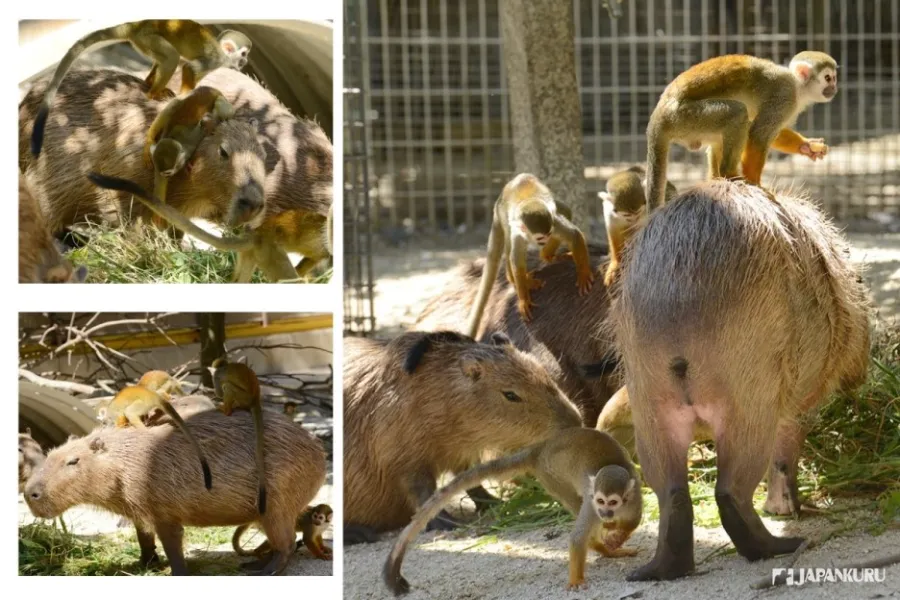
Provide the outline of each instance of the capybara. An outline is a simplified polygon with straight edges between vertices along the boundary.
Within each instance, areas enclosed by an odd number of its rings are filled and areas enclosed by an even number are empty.
[[[687,453],[698,420],[710,427],[718,453],[715,496],[723,526],[740,554],[752,561],[794,551],[804,540],[771,536],[753,507],[752,496],[771,461],[770,486],[780,486],[789,497],[797,492],[786,488],[803,442],[802,417],[839,387],[857,386],[866,376],[869,347],[868,312],[865,289],[849,261],[847,245],[837,231],[808,200],[732,181],[712,180],[688,190],[652,214],[644,228],[636,233],[626,253],[620,284],[614,287],[610,322],[621,357],[634,420],[637,450],[644,477],[659,498],[660,520],[657,551],[652,561],[628,575],[631,580],[672,579],[694,570],[692,507],[688,487]]]
[[[75,283],[83,281],[88,273],[84,266],[76,268],[61,255],[56,241],[48,230],[38,202],[31,192],[24,176],[19,171],[19,283]]]
[[[169,403],[184,420],[205,411],[216,410],[216,406],[214,402],[206,396],[198,395],[190,395],[188,396],[173,397],[169,399]],[[152,424],[171,423],[171,419],[161,411],[157,411],[148,418],[148,425]]]
[[[216,481],[210,491],[204,488],[196,459],[187,439],[169,424],[145,428],[99,428],[82,438],[76,438],[50,452],[43,464],[27,482],[24,496],[34,515],[50,519],[79,504],[89,504],[129,518],[136,526],[143,565],[157,561],[154,536],[159,536],[174,575],[186,575],[187,569],[182,548],[183,526],[233,526],[258,521],[275,551],[259,574],[281,573],[294,550],[294,529],[296,520],[326,480],[326,457],[321,443],[309,433],[278,415],[265,415],[268,504],[265,516],[258,515],[256,500],[257,474],[254,456],[255,440],[253,419],[249,413],[236,413],[228,417],[217,411],[205,411],[191,417],[188,424],[208,457]]]
[[[345,543],[376,539],[375,533],[404,527],[418,508],[435,490],[438,478],[446,472],[462,472],[489,454],[510,452],[549,437],[556,430],[582,423],[576,409],[537,360],[515,348],[504,335],[496,334],[491,344],[480,343],[454,332],[416,332],[402,335],[390,341],[345,338],[344,361],[345,444],[344,453],[344,503]],[[432,527],[446,527],[446,521],[436,519]]]
[[[584,366],[597,364],[608,359],[613,352],[612,344],[594,333],[598,318],[604,318],[609,307],[608,293],[603,285],[595,284],[587,296],[579,296],[575,282],[576,278],[574,262],[564,259],[539,267],[536,252],[529,252],[529,270],[537,268],[535,276],[544,282],[543,289],[532,291],[532,298],[536,304],[531,323],[524,323],[517,312],[515,291],[501,272],[491,293],[481,320],[481,331],[478,339],[486,339],[495,331],[506,333],[518,348],[535,356],[556,380],[559,385],[580,410],[585,426],[593,428],[606,401],[619,386],[619,378],[612,369],[597,376],[586,376]],[[414,325],[415,330],[463,329],[478,288],[485,260],[479,259],[459,267],[448,284],[424,309]],[[607,259],[605,246],[588,245],[592,268],[596,271]]]
[[[39,443],[32,438],[30,429],[26,429],[26,433],[18,433],[19,439],[18,444],[19,448],[18,471],[18,489],[19,493],[23,493],[25,488],[25,484],[33,472],[38,469],[45,460],[45,456]]]

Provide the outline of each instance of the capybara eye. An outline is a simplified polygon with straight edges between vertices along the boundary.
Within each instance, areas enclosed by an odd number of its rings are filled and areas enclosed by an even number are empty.
[[[222,159],[226,160],[229,158],[229,154],[227,150],[224,145],[219,147],[219,154]]]
[[[70,459],[67,463],[67,466],[73,466],[79,463],[79,459],[78,457]]]
[[[522,400],[515,392],[509,391],[504,391],[503,394],[505,398],[509,401],[514,402],[522,402]]]

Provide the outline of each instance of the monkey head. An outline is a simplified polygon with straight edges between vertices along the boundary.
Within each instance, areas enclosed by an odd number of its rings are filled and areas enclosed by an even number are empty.
[[[157,171],[164,177],[172,177],[184,167],[187,159],[186,153],[181,145],[177,140],[170,138],[164,138],[154,145],[151,150],[153,163]]]
[[[243,69],[246,65],[248,61],[248,55],[252,48],[252,41],[244,34],[234,30],[224,30],[219,34],[218,39],[221,49],[225,54],[227,59],[223,66],[239,70]]]
[[[636,481],[633,475],[626,469],[618,465],[607,465],[599,470],[596,476],[591,477],[593,492],[592,503],[597,516],[603,521],[610,521],[619,520],[624,512],[630,509],[636,498],[640,499],[640,491],[636,486]]]
[[[530,200],[523,203],[520,208],[521,230],[528,235],[542,248],[549,240],[553,232],[553,220],[548,209],[542,201],[536,200]]]
[[[798,81],[801,98],[806,103],[821,103],[830,102],[837,93],[837,62],[830,56],[822,52],[812,51],[799,52],[791,61],[789,68]]]
[[[326,504],[320,504],[313,508],[310,517],[311,523],[318,528],[322,528],[332,521],[333,512],[330,506]]]

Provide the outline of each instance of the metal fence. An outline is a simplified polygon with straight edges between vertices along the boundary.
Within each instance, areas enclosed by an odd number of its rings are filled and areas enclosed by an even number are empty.
[[[804,186],[838,219],[863,217],[875,211],[900,213],[900,0],[666,0],[624,1],[624,17],[613,21],[598,0],[574,0],[578,80],[581,92],[587,201],[595,218],[602,214],[595,194],[613,171],[646,159],[645,123],[662,89],[677,73],[706,58],[727,53],[752,53],[784,64],[800,49],[822,49],[836,57],[841,66],[839,92],[833,103],[812,107],[798,120],[798,129],[812,137],[824,137],[832,152],[820,163],[772,152],[766,170],[766,180]],[[345,22],[357,35],[359,65],[346,57],[345,83],[358,80],[367,93],[358,100],[369,141],[369,162],[358,162],[350,192],[361,193],[358,186],[366,176],[372,186],[367,198],[347,199],[345,206],[368,211],[376,227],[412,225],[435,229],[480,224],[489,219],[491,201],[514,171],[508,98],[500,36],[498,0],[346,0]],[[704,178],[704,156],[673,148],[669,177],[678,186]]]

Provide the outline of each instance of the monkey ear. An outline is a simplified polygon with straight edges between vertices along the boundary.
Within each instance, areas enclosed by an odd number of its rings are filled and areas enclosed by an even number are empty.
[[[106,447],[104,442],[101,438],[97,437],[92,440],[89,445],[89,448],[95,453],[106,452]]]
[[[461,371],[474,382],[476,382],[481,378],[483,371],[483,367],[477,359],[470,357],[462,357],[460,360]]]
[[[511,340],[505,333],[497,331],[499,332],[494,332],[491,336],[491,341],[493,345],[499,346],[508,345],[513,345]]]
[[[631,498],[636,482],[635,478],[631,478],[627,484],[622,498]]]
[[[590,487],[592,490],[595,486],[595,484],[597,476],[596,474],[592,475],[588,475],[589,485],[590,483]]]
[[[610,194],[608,192],[604,191],[600,191],[599,193],[598,191],[598,197],[604,202],[612,202],[612,198]]]
[[[220,43],[222,50],[227,54],[232,54],[237,51],[237,47],[235,43],[230,39],[222,39]]]
[[[792,67],[795,76],[804,83],[808,81],[811,75],[811,67],[808,63],[804,62],[796,62]]]

